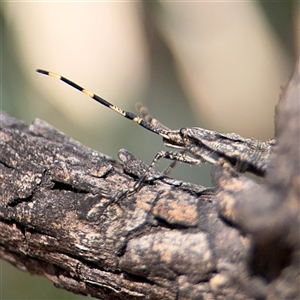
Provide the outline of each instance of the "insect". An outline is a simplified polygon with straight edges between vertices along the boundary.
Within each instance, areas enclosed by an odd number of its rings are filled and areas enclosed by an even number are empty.
[[[246,139],[235,133],[224,134],[196,127],[186,128],[181,128],[178,130],[172,130],[167,127],[151,116],[147,109],[139,104],[138,109],[144,118],[142,118],[131,112],[126,111],[112,104],[101,97],[86,89],[80,86],[74,82],[62,76],[55,73],[39,69],[36,69],[38,73],[44,74],[58,79],[89,96],[96,101],[150,131],[161,136],[165,145],[169,147],[179,149],[181,152],[169,151],[161,151],[156,154],[148,168],[144,173],[126,193],[126,197],[138,191],[158,160],[162,158],[168,159],[174,161],[164,173],[168,173],[175,165],[177,161],[193,165],[200,165],[206,162],[214,164],[220,158],[224,159],[228,162],[239,172],[250,172],[259,176],[264,176],[266,171],[272,146],[277,142],[274,138],[268,141],[259,141],[252,139]],[[192,157],[187,155],[188,152]]]

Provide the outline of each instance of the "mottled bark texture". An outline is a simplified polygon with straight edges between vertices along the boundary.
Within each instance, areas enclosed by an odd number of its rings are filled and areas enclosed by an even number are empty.
[[[300,226],[299,215],[299,68],[283,90],[282,96],[276,110],[276,132],[277,142],[273,149],[264,182],[259,184],[236,172],[227,161],[219,159],[213,171],[215,190],[167,178],[154,171],[152,175],[153,181],[145,183],[139,192],[130,197],[114,202],[118,193],[133,185],[137,177],[141,175],[146,166],[123,149],[120,153],[121,163],[85,147],[64,135],[42,121],[36,120],[29,126],[5,114],[0,115],[0,256],[22,270],[47,277],[58,287],[74,292],[104,299],[299,299],[299,230]]]

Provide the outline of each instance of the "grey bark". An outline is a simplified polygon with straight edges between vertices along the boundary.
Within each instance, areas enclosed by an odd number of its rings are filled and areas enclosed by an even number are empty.
[[[299,287],[299,177],[299,67],[284,89],[276,113],[276,135],[278,142],[273,150],[264,183],[260,185],[237,173],[222,160],[217,163],[212,174],[216,190],[171,179],[154,172],[154,180],[145,183],[139,192],[130,197],[115,201],[119,192],[128,189],[145,168],[144,164],[123,149],[119,156],[125,163],[118,162],[102,154],[87,148],[40,120],[36,120],[29,126],[2,112],[0,122],[0,256],[20,269],[46,277],[58,287],[77,293],[103,299],[294,299],[300,298]]]

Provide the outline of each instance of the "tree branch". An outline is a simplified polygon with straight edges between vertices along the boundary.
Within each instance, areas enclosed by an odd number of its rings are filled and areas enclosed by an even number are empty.
[[[277,110],[277,129],[279,142],[274,148],[264,185],[259,185],[238,174],[222,160],[217,163],[213,175],[216,188],[215,194],[211,189],[167,178],[154,171],[154,181],[145,183],[139,192],[128,198],[115,202],[116,195],[130,187],[146,166],[123,149],[120,153],[123,164],[83,146],[40,120],[36,120],[29,126],[5,114],[1,114],[0,149],[0,256],[22,270],[45,276],[60,288],[101,299],[198,299],[202,297],[206,299],[264,299],[283,298],[296,299],[299,295],[297,280],[299,276],[299,69],[285,89]]]

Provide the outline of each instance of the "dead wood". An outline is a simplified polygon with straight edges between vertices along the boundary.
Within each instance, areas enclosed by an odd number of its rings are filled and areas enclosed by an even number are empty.
[[[213,174],[216,190],[174,180],[155,173],[155,180],[145,183],[140,191],[132,196],[116,202],[117,194],[131,186],[144,168],[143,164],[123,149],[119,154],[124,164],[92,150],[69,138],[41,120],[36,120],[29,126],[3,113],[0,122],[0,256],[20,269],[46,277],[58,287],[77,293],[103,299],[293,299],[299,298],[299,154],[299,68],[284,89],[282,97],[277,107],[276,128],[277,143],[274,147],[264,183],[259,185],[247,178],[238,174],[225,162],[221,160],[216,164]]]

